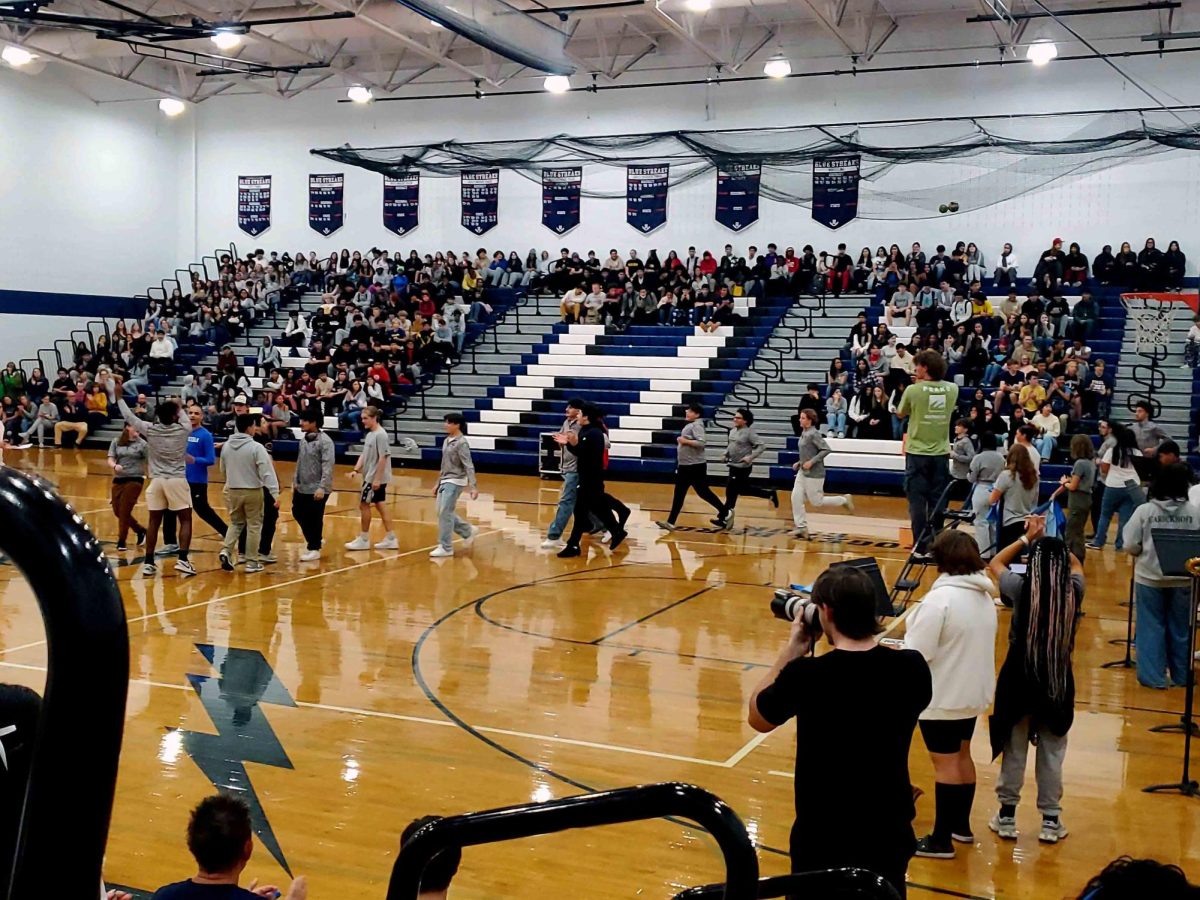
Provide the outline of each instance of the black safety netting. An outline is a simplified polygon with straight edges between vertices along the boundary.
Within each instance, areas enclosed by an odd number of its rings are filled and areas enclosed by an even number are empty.
[[[312,150],[313,155],[389,175],[415,171],[434,177],[454,177],[467,170],[494,168],[510,170],[537,183],[546,167],[577,165],[584,167],[583,197],[625,199],[624,186],[611,178],[602,179],[608,186],[589,185],[588,170],[670,163],[670,186],[681,185],[728,165],[761,164],[761,196],[805,208],[812,203],[812,161],[848,152],[862,155],[859,217],[871,219],[912,219],[938,216],[940,206],[953,202],[961,212],[979,209],[1051,186],[1060,179],[1098,172],[1117,165],[1156,160],[1200,148],[1200,123],[1184,126],[1176,115],[1154,111],[1126,112],[1023,116],[1001,119],[953,119],[880,124],[666,132],[582,137],[566,135],[537,139],[358,148],[348,146]]]

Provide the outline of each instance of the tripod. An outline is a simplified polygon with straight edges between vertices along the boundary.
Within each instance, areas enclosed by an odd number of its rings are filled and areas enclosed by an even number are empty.
[[[1185,706],[1180,724],[1159,726],[1150,730],[1159,733],[1182,730],[1185,737],[1181,780],[1175,783],[1153,785],[1142,789],[1148,793],[1176,792],[1191,797],[1200,797],[1200,784],[1190,775],[1190,761],[1192,737],[1199,733],[1193,721],[1193,703],[1195,687],[1195,667],[1191,655],[1195,650],[1197,627],[1196,620],[1197,606],[1200,601],[1200,556],[1187,561],[1187,570],[1192,577],[1191,582],[1188,671],[1185,692]]]
[[[1135,597],[1135,586],[1131,569],[1130,579],[1126,637],[1122,639],[1114,639],[1108,643],[1114,644],[1125,643],[1125,653],[1124,658],[1102,664],[1101,668],[1107,669],[1116,668],[1133,668],[1135,664],[1132,658]]]

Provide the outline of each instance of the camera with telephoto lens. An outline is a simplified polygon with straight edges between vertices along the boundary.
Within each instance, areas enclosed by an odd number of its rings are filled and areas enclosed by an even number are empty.
[[[812,598],[787,589],[776,589],[770,605],[771,612],[776,618],[793,623],[798,617],[802,620],[805,630],[811,635],[815,637],[822,633],[822,629],[818,606]]]

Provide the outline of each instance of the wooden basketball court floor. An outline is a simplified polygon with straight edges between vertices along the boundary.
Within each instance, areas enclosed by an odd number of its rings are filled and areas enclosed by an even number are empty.
[[[666,538],[653,524],[669,501],[669,486],[614,483],[611,489],[634,508],[627,551],[590,547],[582,559],[560,560],[537,548],[554,510],[558,484],[529,477],[482,475],[480,498],[466,507],[481,532],[473,547],[446,561],[426,557],[435,542],[431,471],[398,470],[390,494],[401,551],[351,554],[340,548],[357,530],[354,483],[340,466],[320,565],[297,562],[303,548],[285,496],[276,549],[280,561],[259,576],[219,571],[214,532],[199,524],[193,559],[201,575],[184,580],[166,564],[156,579],[141,576],[139,552],[116,553],[114,519],[107,507],[108,472],[98,452],[9,453],[8,464],[49,477],[105,543],[125,599],[131,637],[131,671],[125,739],[105,874],[112,882],[150,890],[194,871],[182,837],[190,807],[221,783],[253,792],[264,829],[247,874],[272,882],[287,881],[283,866],[309,877],[311,898],[382,897],[403,826],[418,815],[456,813],[655,781],[682,780],[710,789],[734,806],[759,844],[763,874],[782,874],[793,809],[793,726],[759,737],[744,724],[746,699],[788,634],[768,613],[770,586],[810,581],[833,560],[874,554],[891,580],[903,561],[895,542],[904,513],[900,498],[861,498],[858,515],[811,515],[817,541],[802,545],[787,538],[787,495],[780,511],[745,497],[732,535],[710,529],[707,509],[690,498],[680,531]],[[974,746],[981,782],[973,820],[977,842],[952,861],[913,860],[911,896],[1073,898],[1090,875],[1122,852],[1176,862],[1200,878],[1200,804],[1180,796],[1143,794],[1142,786],[1179,779],[1183,737],[1147,731],[1177,719],[1184,693],[1140,688],[1130,671],[1099,668],[1122,651],[1107,642],[1125,633],[1128,560],[1108,550],[1088,557],[1088,599],[1075,658],[1079,710],[1067,755],[1064,818],[1072,834],[1059,846],[1039,846],[1031,764],[1017,843],[1002,843],[988,831],[995,775],[982,722]],[[664,819],[468,850],[453,897],[667,898],[686,887],[720,879],[720,855],[707,836]],[[42,687],[45,658],[41,618],[19,570],[0,565],[0,669],[9,681]],[[932,823],[932,771],[919,735],[912,747],[912,779],[929,793],[918,804],[918,834]]]

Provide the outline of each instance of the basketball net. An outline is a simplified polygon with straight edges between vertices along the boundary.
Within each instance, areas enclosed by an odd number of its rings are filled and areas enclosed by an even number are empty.
[[[1156,293],[1135,292],[1121,294],[1120,301],[1135,325],[1135,353],[1153,358],[1163,358],[1169,350],[1171,339],[1170,331],[1176,303],[1186,303],[1183,295],[1174,293]]]

